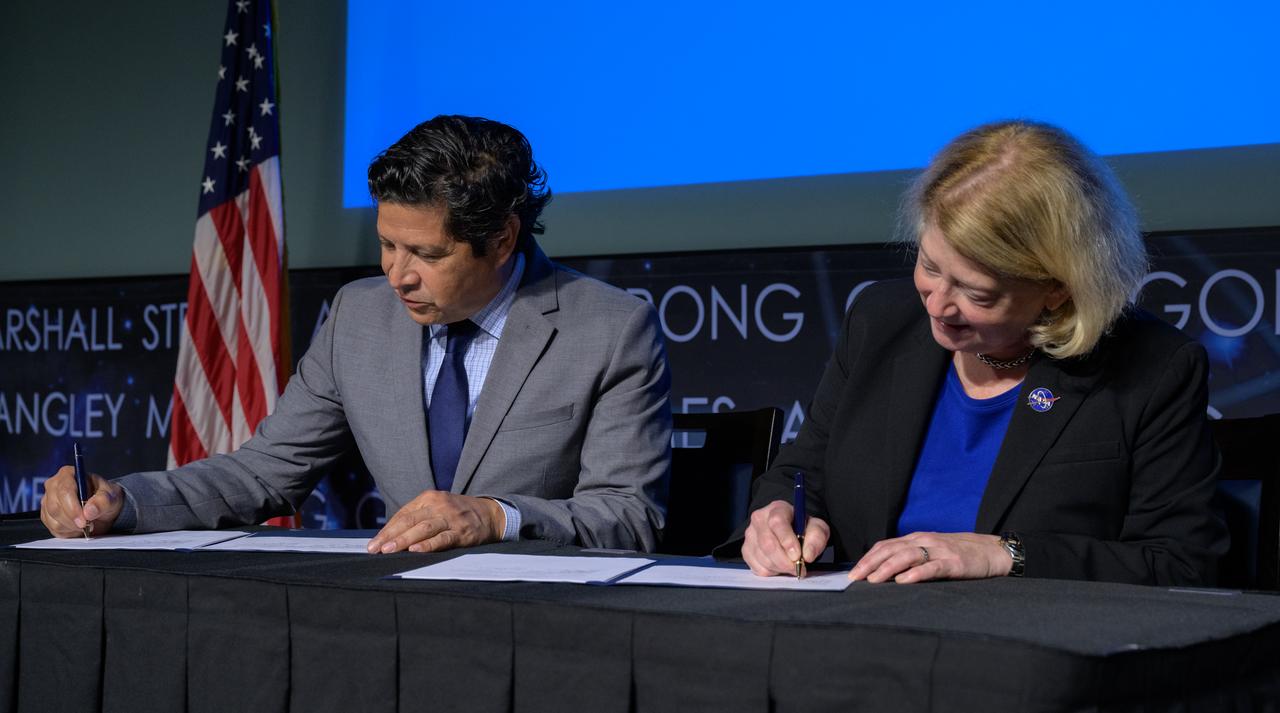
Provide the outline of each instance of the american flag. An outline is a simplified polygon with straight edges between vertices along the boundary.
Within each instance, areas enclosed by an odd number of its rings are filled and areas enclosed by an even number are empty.
[[[228,6],[214,105],[200,190],[186,316],[180,344],[174,391],[168,464],[171,468],[218,453],[232,451],[250,437],[260,420],[272,411],[289,374],[288,307],[281,191],[279,114],[276,103],[270,0],[232,0]]]

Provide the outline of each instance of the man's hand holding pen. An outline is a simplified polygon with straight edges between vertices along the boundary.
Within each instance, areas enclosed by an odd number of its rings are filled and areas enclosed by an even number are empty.
[[[79,490],[77,486],[75,468],[71,466],[64,466],[51,478],[45,481],[45,492],[41,501],[40,512],[41,520],[55,537],[83,537],[87,528],[90,534],[105,534],[109,531],[123,508],[123,490],[117,485],[97,475],[89,475],[92,494],[81,507]]]

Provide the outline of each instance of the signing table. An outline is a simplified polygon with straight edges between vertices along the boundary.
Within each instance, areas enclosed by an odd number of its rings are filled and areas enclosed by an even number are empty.
[[[391,580],[384,577],[455,556],[412,554],[382,556],[227,552],[34,551],[0,548],[0,711],[301,711],[761,711],[1032,711],[1273,710],[1280,705],[1280,596],[1042,580],[1004,579],[905,586],[856,584],[841,593],[773,592],[665,587]],[[579,551],[536,541],[473,548],[470,552],[573,555]],[[43,538],[38,522],[0,523],[0,546]]]

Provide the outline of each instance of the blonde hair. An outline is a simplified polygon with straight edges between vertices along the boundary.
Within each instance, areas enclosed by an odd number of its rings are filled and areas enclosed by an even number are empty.
[[[907,239],[916,246],[926,226],[934,226],[958,253],[1000,276],[1044,282],[1056,281],[1066,287],[1070,296],[1058,309],[1046,312],[1030,330],[1030,344],[1056,359],[1088,354],[1119,317],[1148,269],[1147,255],[1134,209],[1109,167],[1073,137],[1057,127],[1029,121],[1006,121],[983,125],[962,134],[941,150],[908,191],[903,207]]]

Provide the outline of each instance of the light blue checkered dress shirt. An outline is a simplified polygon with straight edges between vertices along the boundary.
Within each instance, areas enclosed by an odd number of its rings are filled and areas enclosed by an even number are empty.
[[[468,384],[467,426],[469,427],[476,403],[481,392],[500,339],[523,272],[525,259],[523,253],[516,253],[512,271],[502,288],[488,305],[470,317],[479,328],[469,344],[463,358]],[[425,402],[428,406],[444,357],[447,336],[445,325],[429,325],[428,349],[423,350],[422,367]],[[521,517],[518,509],[509,503],[494,498],[504,510],[506,518],[503,541],[518,540]]]

